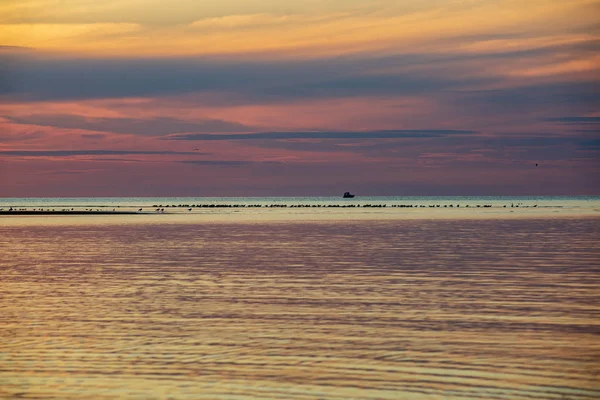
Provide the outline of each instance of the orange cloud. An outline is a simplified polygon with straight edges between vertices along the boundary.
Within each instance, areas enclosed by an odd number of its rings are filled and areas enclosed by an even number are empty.
[[[237,53],[278,52],[280,56],[294,57],[362,51],[416,51],[441,50],[440,39],[444,38],[512,32],[519,32],[521,36],[544,36],[568,33],[571,29],[593,24],[595,19],[590,11],[597,3],[590,0],[576,0],[559,2],[500,0],[489,2],[457,2],[451,0],[433,3],[384,1],[376,5],[369,3],[360,7],[356,2],[334,1],[327,6],[316,2],[310,6],[290,5],[291,12],[276,12],[282,8],[276,1],[252,2],[227,2],[209,7],[191,6],[188,2],[153,8],[151,3],[145,8],[132,0],[108,1],[102,5],[72,1],[61,4],[24,0],[20,2],[9,1],[3,8],[6,18],[0,18],[0,42],[6,45],[31,47],[53,51],[121,55],[230,54]],[[487,51],[491,48],[504,48],[521,44],[500,41],[460,45],[467,51]]]
[[[529,77],[542,77],[560,75],[579,73],[584,73],[591,72],[589,79],[593,79],[596,80],[600,78],[600,56],[586,57],[588,58],[569,60],[560,62],[550,62],[546,65],[542,65],[529,68],[518,69],[510,72],[510,75],[514,76]]]

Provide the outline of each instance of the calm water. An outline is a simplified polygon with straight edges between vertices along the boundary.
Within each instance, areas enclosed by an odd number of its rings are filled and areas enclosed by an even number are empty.
[[[279,222],[178,224],[172,223],[29,224],[3,223],[0,227],[0,398],[81,399],[254,399],[600,399],[600,219],[532,219]]]

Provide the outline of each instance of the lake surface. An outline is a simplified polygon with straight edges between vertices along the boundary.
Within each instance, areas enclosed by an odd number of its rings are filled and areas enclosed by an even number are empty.
[[[106,216],[93,221],[53,216],[50,223],[40,217],[0,217],[0,398],[73,399],[471,399],[598,399],[600,392],[600,218],[446,219],[280,221],[264,219],[245,221],[196,220],[186,223],[154,216],[140,224],[129,218]]]

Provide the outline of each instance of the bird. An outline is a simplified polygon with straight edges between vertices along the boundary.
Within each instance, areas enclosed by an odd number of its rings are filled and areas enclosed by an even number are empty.
[[[538,163],[536,163],[535,165],[537,168],[538,164]]]

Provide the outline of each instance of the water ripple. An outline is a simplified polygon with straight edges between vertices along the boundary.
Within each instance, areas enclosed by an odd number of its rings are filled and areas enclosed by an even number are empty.
[[[0,226],[1,281],[0,288],[0,397],[50,399],[178,398],[397,399],[599,399],[600,351],[600,226],[595,219],[564,219],[560,220],[372,221],[334,221],[318,223],[186,224]]]

